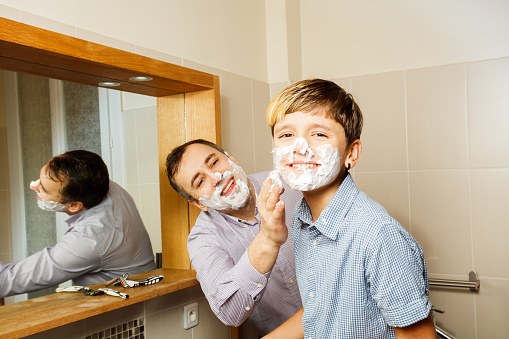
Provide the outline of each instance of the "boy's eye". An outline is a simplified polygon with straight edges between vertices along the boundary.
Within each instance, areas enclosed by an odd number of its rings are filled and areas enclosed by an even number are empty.
[[[282,133],[284,134],[280,134],[279,137],[280,138],[288,138],[292,136],[292,134],[290,133]]]

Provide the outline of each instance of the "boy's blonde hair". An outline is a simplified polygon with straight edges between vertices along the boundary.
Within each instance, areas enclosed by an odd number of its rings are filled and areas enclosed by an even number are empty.
[[[274,98],[269,105],[266,111],[266,122],[274,135],[274,125],[284,119],[285,115],[299,111],[304,112],[311,112],[317,110],[323,110],[328,117],[338,122],[344,129],[348,146],[355,140],[360,138],[363,121],[362,113],[359,107],[354,101],[353,96],[335,83],[331,81],[320,79],[310,79],[297,82],[287,87]]]

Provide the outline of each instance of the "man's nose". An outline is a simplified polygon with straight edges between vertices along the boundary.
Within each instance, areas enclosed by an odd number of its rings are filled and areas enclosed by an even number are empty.
[[[215,186],[222,181],[222,174],[219,172],[215,172],[210,174],[212,185]]]
[[[37,192],[39,191],[40,179],[39,179],[35,181],[32,181],[30,184],[30,189],[32,189],[32,190]]]

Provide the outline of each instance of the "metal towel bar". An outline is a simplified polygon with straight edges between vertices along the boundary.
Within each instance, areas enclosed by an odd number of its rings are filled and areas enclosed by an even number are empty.
[[[469,274],[469,281],[452,280],[440,279],[429,279],[429,285],[432,286],[449,287],[468,288],[474,292],[478,291],[480,286],[480,281],[477,276],[477,272],[471,271]]]

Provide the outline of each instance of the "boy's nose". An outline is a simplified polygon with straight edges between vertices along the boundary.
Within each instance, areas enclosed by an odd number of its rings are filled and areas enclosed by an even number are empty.
[[[294,152],[304,155],[305,155],[309,148],[309,146],[306,139],[302,137],[299,137],[295,139],[292,146],[293,146]]]

